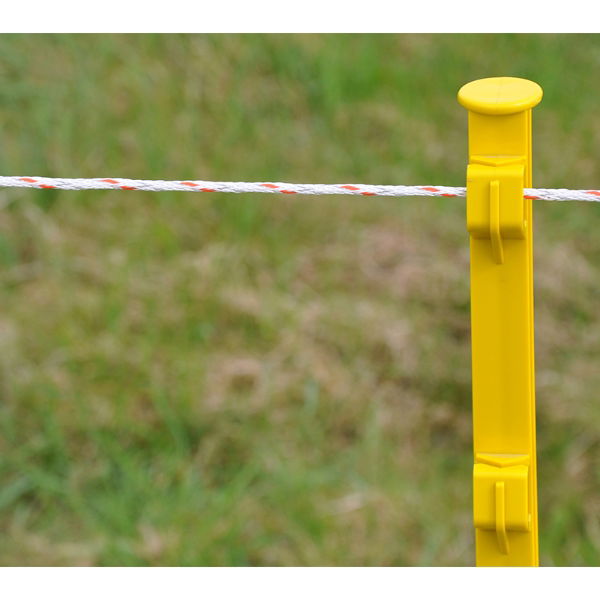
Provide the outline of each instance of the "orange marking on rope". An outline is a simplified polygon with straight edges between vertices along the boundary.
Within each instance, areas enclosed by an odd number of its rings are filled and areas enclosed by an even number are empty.
[[[377,195],[373,192],[361,192],[361,195],[370,196],[372,196]]]
[[[298,192],[291,190],[281,190],[281,193],[290,194],[295,194]]]
[[[524,198],[527,199],[539,199],[539,197],[534,195],[524,195]]]
[[[600,191],[594,190],[590,190],[586,192],[586,193],[597,196],[600,196]]]
[[[124,190],[134,190],[138,189],[136,187],[126,186],[119,186]]]
[[[53,189],[57,186],[48,185],[44,184],[40,184],[40,188]]]
[[[193,187],[197,187],[199,185],[197,184],[192,182],[186,181],[182,181],[181,184],[184,185]]]
[[[437,188],[433,187],[421,187],[422,191],[423,190],[434,192],[438,192],[441,191]]]
[[[342,185],[339,187],[349,190],[353,191],[357,191],[361,188],[355,186],[349,185]]]
[[[442,194],[441,195],[441,196],[448,197],[456,197],[456,194],[444,193]]]
[[[102,179],[101,181],[113,184],[115,184],[119,183],[119,182],[113,179]]]
[[[22,181],[23,181],[31,183],[37,183],[37,181],[35,179],[26,177],[22,177],[18,178]]]
[[[200,191],[205,192],[214,192],[217,190],[210,188],[200,188]]]
[[[279,188],[279,186],[274,184],[268,183],[264,183],[260,185],[271,189],[275,189]]]

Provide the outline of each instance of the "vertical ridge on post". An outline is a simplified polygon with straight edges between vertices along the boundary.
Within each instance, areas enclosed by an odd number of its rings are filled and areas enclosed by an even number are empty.
[[[470,238],[474,466],[473,477],[474,524],[476,529],[476,561],[478,566],[538,566],[538,552],[533,313],[532,200],[523,197],[523,187],[531,187],[531,109],[541,101],[542,90],[536,83],[518,78],[499,77],[474,81],[462,87],[458,95],[459,102],[469,111],[469,164],[467,172],[467,224]]]

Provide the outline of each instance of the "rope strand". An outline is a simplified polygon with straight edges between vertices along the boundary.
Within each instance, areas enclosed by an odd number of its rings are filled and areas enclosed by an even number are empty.
[[[316,195],[329,195],[333,194],[398,197],[422,196],[445,197],[466,197],[466,188],[431,185],[423,186],[378,185],[358,184],[299,184],[276,182],[221,182],[194,180],[178,181],[125,179],[121,178],[59,178],[16,176],[0,176],[0,188],[26,188],[76,190],[108,190],[112,189],[150,191],[224,192],[231,193],[270,193]],[[537,189],[529,188],[524,190],[524,197],[538,200],[567,201],[572,200],[600,202],[600,190]]]

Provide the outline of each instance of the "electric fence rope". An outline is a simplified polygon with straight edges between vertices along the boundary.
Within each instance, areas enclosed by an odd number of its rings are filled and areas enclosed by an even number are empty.
[[[398,197],[422,196],[445,197],[466,197],[466,188],[430,185],[426,186],[375,185],[361,184],[299,184],[275,182],[221,182],[194,180],[178,181],[125,179],[121,178],[62,178],[6,176],[0,176],[0,188],[23,188],[81,190],[107,190],[111,189],[149,191],[225,192],[230,193],[269,193],[315,195],[329,195],[333,194]],[[526,188],[523,197],[537,200],[566,201],[570,200],[600,202],[600,190],[538,189]]]

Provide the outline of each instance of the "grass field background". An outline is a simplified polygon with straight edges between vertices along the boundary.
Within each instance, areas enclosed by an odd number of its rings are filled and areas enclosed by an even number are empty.
[[[472,565],[474,557],[471,517],[471,459],[468,245],[462,199],[269,196],[98,191],[81,192],[2,190],[0,194],[0,532],[0,565]],[[543,187],[600,188],[600,46],[596,35],[5,35],[0,36],[0,173],[10,175],[464,185],[466,158],[466,113],[454,99],[459,86],[475,78],[502,75],[529,77],[542,85],[546,95],[534,115],[534,186]],[[600,564],[600,204],[535,202],[536,332],[541,561],[546,565]]]

